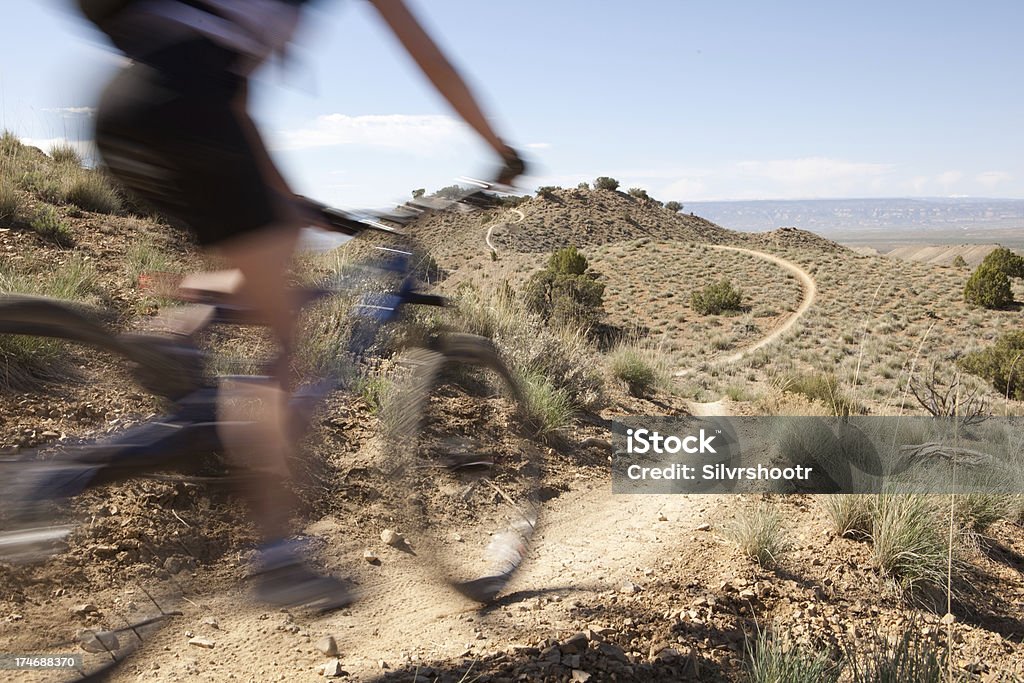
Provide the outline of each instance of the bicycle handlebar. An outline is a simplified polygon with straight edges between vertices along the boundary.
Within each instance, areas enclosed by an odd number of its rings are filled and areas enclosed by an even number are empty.
[[[484,181],[468,178],[458,179],[471,186],[461,194],[448,198],[413,199],[388,212],[374,211],[350,211],[342,210],[303,196],[296,197],[312,222],[316,225],[330,231],[350,235],[356,235],[367,230],[399,235],[404,233],[386,223],[402,226],[411,222],[428,211],[463,210],[467,211],[493,206],[499,194],[515,194],[516,188],[510,184],[525,171],[526,164],[513,150],[504,160],[504,164],[497,174],[494,181]]]

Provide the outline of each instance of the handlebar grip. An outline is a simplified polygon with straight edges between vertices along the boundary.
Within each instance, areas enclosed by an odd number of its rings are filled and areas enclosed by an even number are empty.
[[[510,148],[507,154],[503,157],[504,165],[497,175],[495,183],[501,185],[507,185],[511,186],[516,178],[524,174],[526,170],[526,164],[516,151]]]

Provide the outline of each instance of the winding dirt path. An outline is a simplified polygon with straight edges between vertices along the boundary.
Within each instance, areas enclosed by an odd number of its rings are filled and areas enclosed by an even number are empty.
[[[497,222],[490,225],[485,236],[485,243],[492,253],[497,254],[497,249],[491,242],[492,231]],[[514,213],[518,214],[518,219],[512,223],[514,225],[522,222],[525,218],[524,213],[518,209],[513,208],[509,210]]]
[[[737,362],[754,352],[774,342],[794,326],[799,319],[807,312],[814,303],[817,293],[817,286],[813,277],[798,264],[773,254],[745,248],[721,245],[706,245],[710,248],[723,251],[733,251],[750,255],[776,264],[789,272],[799,280],[803,291],[802,300],[795,312],[782,324],[760,340],[729,355],[715,357],[709,360],[710,365],[724,365]],[[695,372],[692,368],[676,372],[675,377],[683,377]]]

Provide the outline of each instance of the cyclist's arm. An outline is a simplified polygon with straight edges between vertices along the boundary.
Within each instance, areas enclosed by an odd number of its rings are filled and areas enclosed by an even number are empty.
[[[514,150],[504,143],[491,127],[464,80],[443,54],[439,47],[416,19],[402,0],[370,0],[397,38],[425,75],[461,118],[470,126],[501,156],[506,159],[517,156]]]

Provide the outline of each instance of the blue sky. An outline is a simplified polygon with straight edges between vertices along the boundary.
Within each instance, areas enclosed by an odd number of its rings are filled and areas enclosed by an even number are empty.
[[[475,88],[501,134],[530,155],[535,173],[526,183],[570,185],[605,174],[666,200],[903,196],[984,196],[1024,198],[1024,88],[1020,88],[1024,4],[1018,1],[754,2],[691,0],[473,2],[469,0],[410,0],[411,6],[439,38]],[[272,65],[259,76],[252,107],[277,158],[298,191],[345,206],[384,205],[419,187],[436,188],[492,167],[489,152],[452,115],[362,0],[326,0],[312,17],[288,65]],[[88,111],[105,76],[118,66],[118,57],[68,12],[66,0],[4,3],[0,33],[0,125],[42,145],[59,138],[88,141],[91,135]]]

